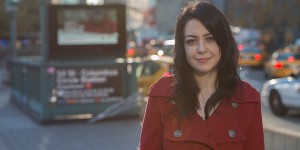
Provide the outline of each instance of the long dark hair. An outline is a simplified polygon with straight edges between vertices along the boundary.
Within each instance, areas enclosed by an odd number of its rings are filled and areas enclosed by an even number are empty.
[[[196,81],[192,73],[193,69],[187,61],[184,46],[184,28],[187,22],[192,19],[198,19],[212,35],[220,49],[221,53],[221,57],[219,62],[217,65],[217,69],[216,90],[208,100],[205,107],[205,116],[208,120],[209,113],[223,98],[230,98],[233,94],[238,84],[242,82],[239,76],[238,71],[239,67],[238,62],[238,56],[239,54],[236,42],[234,38],[229,24],[226,18],[220,10],[212,5],[203,1],[198,0],[189,3],[184,7],[179,15],[178,14],[175,35],[174,60],[174,74],[176,81],[175,98],[176,102],[176,106],[175,108],[181,118],[186,115],[188,118],[191,113],[196,112],[200,105],[197,99],[197,95],[202,90],[197,86]]]

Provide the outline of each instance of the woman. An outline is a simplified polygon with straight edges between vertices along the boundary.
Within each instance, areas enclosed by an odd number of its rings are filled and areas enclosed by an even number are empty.
[[[178,16],[175,35],[174,62],[174,75],[162,78],[153,85],[150,92],[147,106],[142,128],[139,150],[264,150],[264,144],[260,100],[259,93],[247,83],[239,78],[238,71],[238,54],[237,45],[231,32],[230,27],[224,15],[216,7],[204,2],[195,1],[190,3],[182,9],[182,13]]]

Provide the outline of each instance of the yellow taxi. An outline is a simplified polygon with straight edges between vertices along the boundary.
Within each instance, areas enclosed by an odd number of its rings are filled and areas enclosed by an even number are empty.
[[[139,115],[141,119],[143,118],[145,109],[146,107],[147,100],[147,96],[149,91],[149,87],[163,76],[170,75],[172,72],[173,58],[169,56],[150,55],[144,58],[140,61],[136,71],[136,74],[138,86],[138,91],[140,95],[139,98],[138,102],[139,110]]]
[[[144,57],[139,64],[136,71],[137,80],[139,91],[143,96],[147,96],[147,95],[149,91],[149,87],[158,80],[162,77],[166,75],[170,75],[171,73],[171,69],[173,62],[173,58],[169,56],[149,55],[151,56]]]
[[[240,55],[239,60],[239,64],[243,66],[258,67],[259,67],[263,66],[264,58],[265,58],[265,54],[260,48],[256,47],[243,47],[239,46]]]
[[[286,50],[278,50],[274,52],[269,60],[268,60],[264,63],[264,67],[265,77],[268,78],[284,77],[292,75],[298,74],[300,70],[300,57],[299,53],[297,53],[288,49],[284,49]]]

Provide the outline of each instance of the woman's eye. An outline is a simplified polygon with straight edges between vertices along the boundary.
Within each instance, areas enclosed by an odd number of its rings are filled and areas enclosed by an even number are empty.
[[[214,38],[212,37],[208,37],[205,39],[209,42],[215,41],[214,40]]]
[[[194,39],[190,39],[186,41],[186,44],[190,44],[189,45],[197,43],[197,40]]]

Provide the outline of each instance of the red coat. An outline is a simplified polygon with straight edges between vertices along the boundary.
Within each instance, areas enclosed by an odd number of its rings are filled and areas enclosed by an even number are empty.
[[[170,98],[175,87],[172,83],[173,77],[164,77],[153,85],[150,92],[147,106],[144,118],[139,146],[140,150],[220,150],[264,150],[264,140],[262,124],[261,110],[259,93],[250,85],[244,81],[245,90],[242,91],[242,86],[238,87],[234,95],[231,99],[224,99],[206,122],[196,113],[192,115],[191,120],[183,119],[180,126],[178,126],[176,119],[169,111],[174,107],[174,102]]]

